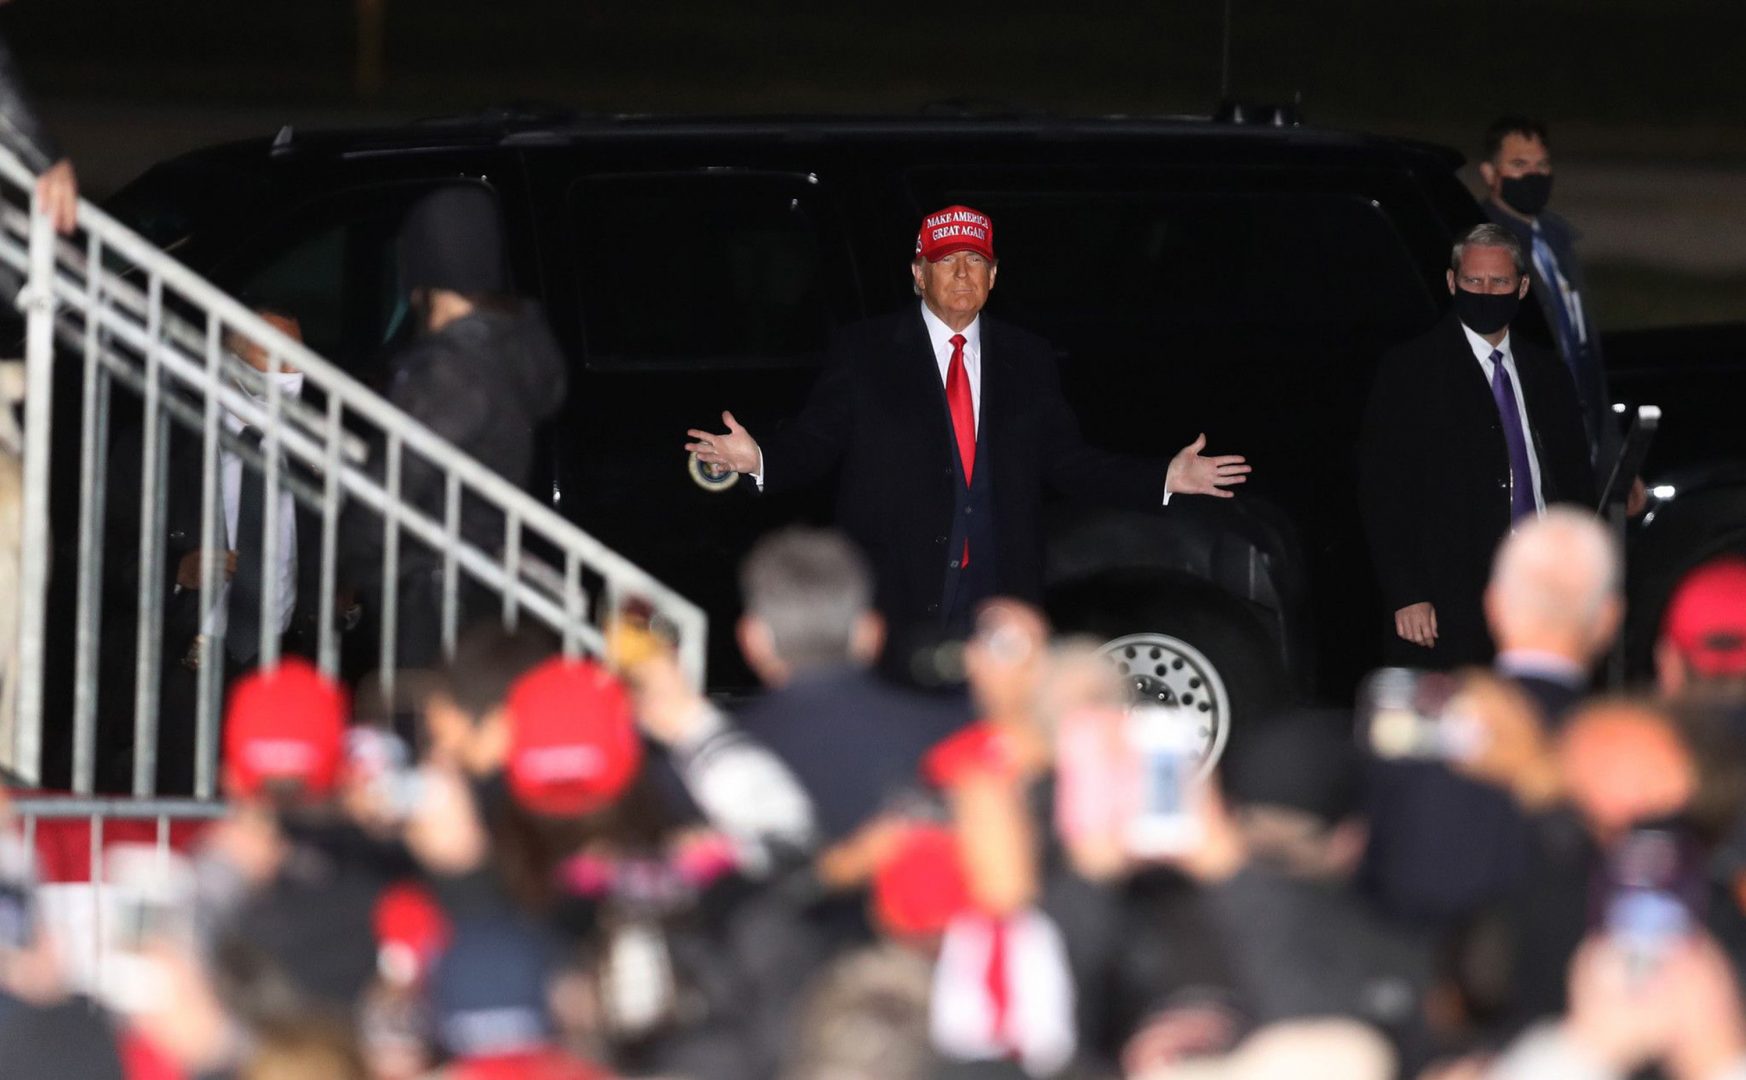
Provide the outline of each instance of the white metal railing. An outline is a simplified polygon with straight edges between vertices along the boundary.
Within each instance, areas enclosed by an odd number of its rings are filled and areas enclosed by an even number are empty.
[[[169,447],[177,429],[200,440],[201,553],[222,552],[219,466],[221,448],[264,482],[259,663],[278,658],[276,548],[281,491],[314,516],[320,528],[319,664],[331,674],[339,667],[334,595],[341,582],[341,542],[350,529],[380,528],[378,677],[392,694],[400,618],[399,587],[407,563],[441,571],[440,635],[444,654],[452,650],[464,608],[463,579],[492,602],[511,626],[524,612],[560,635],[567,652],[600,651],[605,620],[630,598],[643,602],[674,633],[686,674],[702,684],[707,623],[701,610],[507,480],[479,463],[92,205],[80,202],[77,242],[57,237],[44,215],[22,209],[33,196],[34,175],[0,147],[0,268],[26,280],[17,302],[27,319],[23,528],[14,770],[30,783],[40,780],[44,729],[44,650],[49,576],[51,463],[55,388],[76,385],[81,393],[77,514],[77,562],[54,572],[76,574],[71,717],[72,774],[75,793],[93,792],[105,603],[114,604],[112,583],[103,574],[106,554],[137,559],[139,585],[135,606],[132,793],[153,796],[160,718]],[[138,551],[105,552],[106,494],[112,461],[112,396],[116,386],[138,398],[141,413]],[[198,665],[195,791],[200,798],[214,794],[221,664]],[[288,365],[304,373],[305,396],[291,399],[269,378],[262,401],[235,385],[240,363],[229,351],[241,342],[265,349],[271,374]],[[442,509],[415,506],[400,497],[408,464],[442,477]],[[489,549],[462,533],[462,503],[502,515],[502,543]],[[218,596],[220,559],[202,558],[200,597]],[[258,452],[232,433],[224,414],[263,433]],[[207,656],[222,656],[222,620],[217,620]],[[76,362],[76,374],[55,369]]]

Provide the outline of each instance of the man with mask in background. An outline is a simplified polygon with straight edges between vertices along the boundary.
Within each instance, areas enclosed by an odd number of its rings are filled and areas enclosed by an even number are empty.
[[[266,481],[260,462],[262,432],[228,407],[221,412],[214,535],[218,538],[216,588],[212,597],[202,595],[202,434],[169,420],[161,430],[169,437],[163,593],[162,658],[156,780],[160,795],[193,792],[200,669],[217,664],[219,694],[233,677],[258,665],[263,632],[279,635],[280,652],[315,659],[319,648],[321,529],[317,517],[296,502],[289,484],[308,477],[287,459],[277,492],[276,545],[270,564],[265,564]],[[300,397],[304,375],[283,355],[273,373],[267,348],[249,336],[233,332],[225,339],[236,388],[265,408],[270,380],[277,382],[281,401],[291,402]],[[117,542],[137,543],[139,500],[137,488],[111,496]],[[137,597],[137,558],[119,557],[116,576],[123,589],[115,610],[131,622]],[[297,318],[266,307],[255,313],[291,340],[302,341]],[[99,765],[107,788],[126,787],[129,780],[115,774],[127,762],[103,755]],[[105,718],[125,715],[131,733],[132,695],[115,694],[104,707]],[[131,666],[134,650],[117,646],[104,651]],[[337,620],[356,619],[348,604],[335,601]],[[105,746],[132,736],[111,730],[102,741]],[[123,466],[119,477],[131,481],[138,473]],[[124,446],[117,460],[137,462]],[[214,716],[222,714],[222,695],[214,704]]]
[[[1531,295],[1538,300],[1519,322],[1519,332],[1564,360],[1578,392],[1593,467],[1600,482],[1606,480],[1622,445],[1618,419],[1612,414],[1599,330],[1590,308],[1584,275],[1575,248],[1577,232],[1566,219],[1546,209],[1554,187],[1548,130],[1540,121],[1511,114],[1497,119],[1488,127],[1478,171],[1487,191],[1483,206],[1491,221],[1511,231],[1527,253]],[[1643,509],[1647,495],[1639,478],[1630,491],[1628,510],[1633,517]]]
[[[1525,252],[1511,232],[1487,223],[1470,229],[1455,242],[1446,283],[1453,297],[1452,311],[1426,334],[1391,351],[1380,365],[1366,412],[1359,446],[1360,507],[1392,632],[1385,653],[1391,663],[1440,669],[1489,662],[1492,650],[1481,604],[1496,546],[1520,523],[1537,517],[1559,501],[1594,507],[1594,482],[1578,400],[1568,371],[1553,357],[1510,334],[1519,304],[1529,294]]]

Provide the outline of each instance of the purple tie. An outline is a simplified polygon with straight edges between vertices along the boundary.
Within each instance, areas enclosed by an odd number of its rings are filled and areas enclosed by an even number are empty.
[[[1532,487],[1529,453],[1510,376],[1504,364],[1504,357],[1500,350],[1494,350],[1490,356],[1493,366],[1491,384],[1495,404],[1499,413],[1509,456],[1511,516],[1512,522],[1537,513],[1536,499]]]

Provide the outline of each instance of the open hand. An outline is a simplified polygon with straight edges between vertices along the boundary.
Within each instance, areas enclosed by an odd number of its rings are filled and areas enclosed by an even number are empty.
[[[1403,607],[1395,612],[1395,626],[1398,637],[1426,648],[1434,647],[1438,636],[1437,619],[1434,607],[1430,602],[1420,602]]]
[[[1166,478],[1166,491],[1171,494],[1196,494],[1230,498],[1235,494],[1226,488],[1245,483],[1251,468],[1240,455],[1203,456],[1201,452],[1206,446],[1206,437],[1203,432],[1191,443],[1177,453],[1168,466]]]
[[[63,158],[39,175],[37,183],[37,196],[39,209],[50,218],[57,232],[63,235],[71,234],[76,224],[78,193],[76,176],[69,160]]]
[[[738,473],[756,473],[761,466],[761,453],[757,442],[735,419],[731,412],[723,411],[722,420],[727,429],[726,434],[715,434],[699,429],[690,429],[687,433],[694,441],[686,444],[685,449],[696,454],[699,460],[706,465],[724,466]]]

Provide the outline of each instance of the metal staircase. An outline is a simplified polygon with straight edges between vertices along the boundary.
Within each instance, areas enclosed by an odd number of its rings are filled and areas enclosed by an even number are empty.
[[[673,634],[687,675],[702,684],[707,626],[705,613],[504,478],[497,475],[98,209],[82,201],[74,238],[59,238],[43,215],[28,211],[36,179],[14,155],[0,148],[0,276],[23,280],[16,304],[26,316],[22,537],[18,582],[18,647],[11,757],[3,760],[28,784],[41,780],[44,722],[71,724],[74,790],[84,796],[93,792],[99,709],[114,714],[99,678],[106,600],[113,606],[113,581],[103,575],[125,559],[141,584],[133,614],[133,797],[152,797],[164,642],[165,546],[169,433],[177,427],[199,439],[202,467],[202,552],[223,551],[219,456],[224,447],[264,477],[260,663],[277,660],[275,547],[281,491],[287,492],[321,523],[320,665],[336,672],[339,648],[334,607],[344,512],[361,506],[381,528],[379,675],[386,695],[393,692],[402,558],[416,548],[441,563],[443,652],[452,651],[459,625],[462,590],[488,595],[507,625],[528,618],[555,631],[570,654],[600,651],[607,619],[634,600]],[[51,567],[51,457],[75,445],[54,432],[55,392],[80,394],[77,513],[54,524],[77,530],[76,559]],[[45,643],[50,574],[76,577],[70,716],[44,717]],[[221,685],[218,664],[199,664],[196,796],[215,795]],[[140,469],[137,550],[105,550],[105,521],[112,468]],[[265,347],[272,372],[287,363],[305,374],[303,399],[284,397],[271,379],[262,401],[235,383],[242,363],[228,352],[239,340]],[[119,393],[138,400],[141,437],[139,461],[115,461],[110,437]],[[408,464],[435,469],[444,483],[443,514],[431,515],[400,497]],[[502,546],[487,551],[461,534],[462,502],[491,507],[504,521]],[[241,442],[222,419],[227,413],[264,433],[258,452]],[[201,596],[212,597],[220,586],[218,559],[203,559]]]

